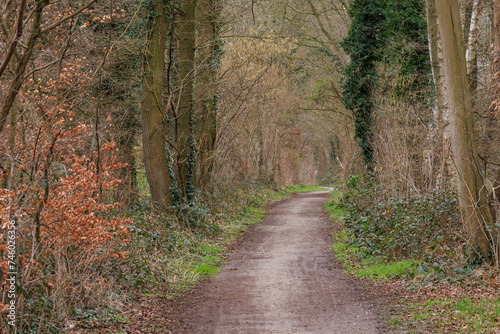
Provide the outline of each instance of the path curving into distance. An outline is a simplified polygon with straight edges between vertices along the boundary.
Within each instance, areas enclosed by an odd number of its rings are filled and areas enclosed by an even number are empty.
[[[383,322],[379,320],[376,302],[366,293],[361,285],[344,273],[336,262],[330,249],[331,241],[332,223],[323,211],[322,206],[329,198],[328,191],[298,194],[273,206],[263,223],[248,230],[231,254],[221,273],[191,293],[178,321],[178,329],[173,333],[204,334],[257,334],[280,333],[367,334],[388,332]]]

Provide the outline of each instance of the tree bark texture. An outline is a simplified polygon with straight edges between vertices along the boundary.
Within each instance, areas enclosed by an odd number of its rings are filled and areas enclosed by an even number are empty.
[[[166,19],[165,6],[167,1],[163,0],[156,0],[153,4],[153,15],[150,15],[148,22],[148,35],[147,44],[144,53],[144,70],[143,89],[142,108],[143,154],[144,164],[152,199],[159,207],[163,211],[172,205],[172,201],[170,188],[171,184],[167,156],[164,141],[165,114],[162,94],[163,88],[165,65],[165,52],[168,23]]]
[[[467,76],[464,41],[460,22],[459,9],[457,0],[436,0],[437,20],[441,37],[443,52],[443,72],[447,89],[445,98],[451,109],[451,136],[453,160],[457,170],[459,202],[470,244],[474,249],[480,251],[487,262],[491,262],[493,258],[493,249],[490,240],[494,233],[493,219],[488,205],[487,192],[483,179],[479,171],[480,167],[478,154],[474,131],[474,122],[470,88]],[[478,254],[471,254],[472,258]]]
[[[469,77],[470,85],[470,89],[472,93],[477,89],[478,79],[477,56],[478,41],[480,32],[479,27],[479,20],[482,8],[481,5],[481,0],[474,0],[472,4],[472,9],[470,21],[466,53],[467,73]]]
[[[494,0],[493,3],[494,7],[493,22],[494,45],[493,52],[493,57],[492,76],[491,89],[494,96],[494,99],[491,105],[491,112],[498,115],[500,110],[500,98],[498,97],[500,94],[500,0]]]
[[[195,124],[194,109],[194,101],[195,53],[195,22],[196,0],[182,0],[181,3],[178,25],[177,70],[179,83],[179,89],[177,109],[173,116],[174,128],[174,140],[175,150],[173,151],[175,164],[175,175],[178,189],[182,197],[191,202],[194,190],[193,187],[195,181],[194,160],[194,128]]]
[[[451,135],[450,122],[451,112],[450,107],[446,99],[446,86],[444,82],[443,61],[443,53],[441,43],[441,37],[437,17],[436,0],[427,0],[428,43],[432,73],[435,88],[436,100],[436,104],[434,108],[434,116],[438,129],[437,135],[439,144],[438,147],[439,155],[441,158],[439,171],[437,176],[436,183],[437,188],[444,188],[450,176],[451,152],[451,147],[450,139]]]

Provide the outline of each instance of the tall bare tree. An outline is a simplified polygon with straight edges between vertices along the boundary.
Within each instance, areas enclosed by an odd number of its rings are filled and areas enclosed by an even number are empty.
[[[458,175],[458,188],[459,202],[463,215],[466,230],[468,234],[470,246],[479,251],[487,262],[493,262],[493,248],[490,240],[494,231],[493,219],[489,207],[486,187],[479,168],[479,160],[474,128],[474,120],[470,88],[468,80],[465,53],[465,45],[460,22],[458,0],[435,0],[437,12],[437,22],[441,38],[443,55],[442,65],[446,88],[445,98],[451,109],[451,136],[453,159]],[[471,257],[477,256],[472,252]]]

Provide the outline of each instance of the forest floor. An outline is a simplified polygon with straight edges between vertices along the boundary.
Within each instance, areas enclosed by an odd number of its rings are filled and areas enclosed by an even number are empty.
[[[353,278],[344,272],[331,251],[332,233],[336,228],[322,207],[329,198],[328,191],[297,194],[273,206],[262,224],[251,227],[233,249],[220,274],[205,281],[179,299],[162,306],[156,304],[151,311],[161,314],[156,321],[147,315],[145,321],[155,323],[159,333],[250,333],[254,334],[279,333],[387,333],[392,332],[383,319],[388,313],[387,305],[394,296],[389,296],[382,290],[367,282]],[[130,332],[140,332],[140,321],[134,326],[137,331],[130,328]],[[157,332],[151,328],[146,332]]]

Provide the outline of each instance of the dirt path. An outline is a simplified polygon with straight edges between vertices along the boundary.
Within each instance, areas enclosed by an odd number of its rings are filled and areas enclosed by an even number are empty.
[[[269,213],[264,222],[248,231],[232,253],[222,272],[191,293],[185,300],[181,317],[177,321],[179,328],[173,333],[206,334],[228,334],[241,333],[256,334],[279,333],[334,333],[343,334],[358,333],[363,334],[388,332],[379,318],[376,302],[364,290],[360,283],[348,277],[335,262],[330,251],[332,224],[322,210],[322,206],[328,199],[328,192],[314,192],[297,195],[276,205]]]

